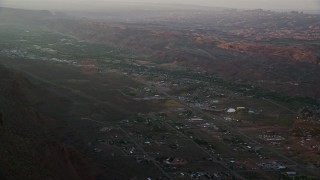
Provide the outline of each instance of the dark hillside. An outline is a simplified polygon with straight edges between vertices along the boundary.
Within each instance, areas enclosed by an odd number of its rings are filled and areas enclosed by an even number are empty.
[[[37,91],[36,87],[30,83],[27,79],[7,69],[3,66],[0,66],[0,109],[1,113],[0,118],[0,167],[1,171],[0,177],[6,177],[10,179],[95,179],[94,170],[91,162],[83,155],[72,147],[56,141],[48,135],[52,128],[58,125],[58,121],[51,119],[45,117],[32,108],[27,99],[25,91]]]

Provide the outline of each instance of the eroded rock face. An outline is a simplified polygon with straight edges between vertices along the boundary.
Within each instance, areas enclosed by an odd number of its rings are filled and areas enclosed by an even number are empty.
[[[240,52],[243,53],[251,53],[258,54],[266,56],[276,56],[286,58],[289,60],[296,62],[304,62],[312,64],[318,64],[320,63],[319,54],[317,50],[311,47],[306,46],[302,45],[294,45],[286,46],[282,45],[266,44],[248,43],[234,42],[223,42],[218,45],[219,48]]]

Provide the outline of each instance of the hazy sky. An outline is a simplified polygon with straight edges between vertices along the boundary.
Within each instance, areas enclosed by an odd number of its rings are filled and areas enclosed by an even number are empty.
[[[61,5],[66,7],[71,5],[75,6],[86,3],[95,4],[99,4],[99,6],[103,4],[107,6],[108,2],[112,1],[115,2],[138,2],[159,3],[163,3],[186,4],[191,4],[205,6],[223,7],[251,9],[255,8],[270,9],[285,9],[292,10],[290,9],[303,10],[320,10],[320,0],[0,0],[0,5],[18,5],[30,7],[30,8],[40,6],[46,6],[48,8],[56,7]]]

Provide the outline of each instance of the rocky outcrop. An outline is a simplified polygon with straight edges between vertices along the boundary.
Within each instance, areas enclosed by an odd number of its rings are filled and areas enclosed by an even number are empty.
[[[254,54],[266,56],[276,56],[288,59],[295,62],[304,62],[312,64],[319,64],[320,62],[320,57],[317,50],[313,49],[313,48],[302,45],[290,45],[284,46],[286,45],[266,44],[250,43],[234,42],[221,42],[217,47],[224,49],[235,51],[242,53]]]

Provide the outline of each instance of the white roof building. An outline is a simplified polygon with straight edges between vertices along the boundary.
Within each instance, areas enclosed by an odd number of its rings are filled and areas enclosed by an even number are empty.
[[[237,110],[233,108],[229,108],[227,111],[227,113],[235,113],[236,111]]]

